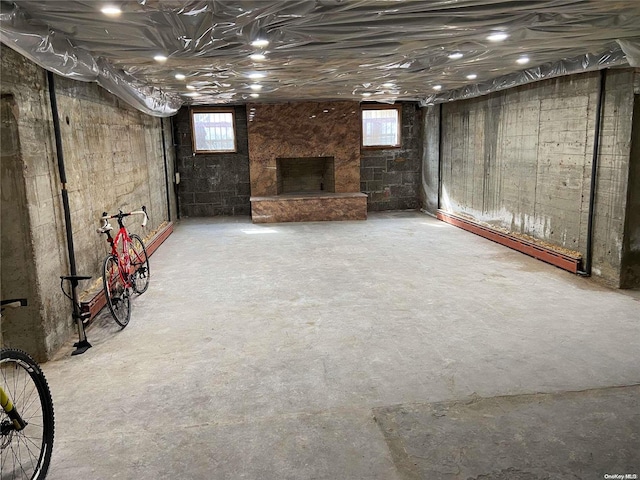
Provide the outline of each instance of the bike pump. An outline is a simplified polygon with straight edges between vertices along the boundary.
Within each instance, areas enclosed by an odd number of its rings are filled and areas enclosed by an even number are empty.
[[[91,314],[89,311],[85,312],[81,311],[78,301],[77,288],[79,280],[87,280],[91,278],[90,276],[86,276],[70,275],[72,276],[61,277],[61,279],[71,281],[71,298],[73,305],[73,311],[72,316],[76,322],[78,331],[79,341],[73,344],[76,348],[71,354],[72,356],[81,354],[93,346],[88,341],[85,333],[84,324],[89,319]]]

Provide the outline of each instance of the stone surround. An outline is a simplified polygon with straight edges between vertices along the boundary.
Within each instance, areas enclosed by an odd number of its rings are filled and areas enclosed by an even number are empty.
[[[360,192],[360,105],[356,102],[303,102],[280,104],[251,104],[247,105],[249,155],[251,186],[251,209],[254,222],[338,220],[366,219],[366,195]],[[335,193],[309,192],[302,196],[290,195],[278,195],[277,159],[282,158],[307,158],[312,157],[333,157],[334,163]]]

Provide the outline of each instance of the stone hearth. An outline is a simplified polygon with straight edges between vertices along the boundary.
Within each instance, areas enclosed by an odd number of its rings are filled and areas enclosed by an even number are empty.
[[[252,222],[257,223],[322,221],[347,220],[362,220],[367,218],[367,194],[359,193],[336,193],[290,194],[266,197],[251,197],[252,211]]]

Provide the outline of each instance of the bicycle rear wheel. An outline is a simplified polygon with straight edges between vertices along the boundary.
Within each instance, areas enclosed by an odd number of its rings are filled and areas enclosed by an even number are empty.
[[[147,290],[150,279],[149,263],[146,248],[141,238],[137,234],[132,234],[131,237],[130,252],[130,256],[133,273],[132,278],[133,289],[136,293],[141,294]]]
[[[128,288],[124,285],[120,275],[117,257],[110,255],[105,258],[103,266],[103,288],[108,308],[114,319],[123,329],[129,323],[131,311],[130,294]]]
[[[45,378],[37,363],[25,352],[13,349],[1,349],[0,354],[0,387],[14,406],[20,417],[27,423],[23,430],[17,430],[3,407],[0,411],[0,478],[8,480],[41,480],[45,478],[50,464],[54,435],[54,416],[53,405],[49,388]]]

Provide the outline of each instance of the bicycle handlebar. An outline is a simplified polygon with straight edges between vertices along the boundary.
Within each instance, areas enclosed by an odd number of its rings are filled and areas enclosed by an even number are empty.
[[[121,211],[117,214],[112,215],[108,215],[107,212],[103,212],[103,215],[99,218],[104,221],[104,225],[101,228],[97,229],[97,233],[106,233],[113,229],[108,220],[114,218],[121,220],[125,217],[132,215],[140,214],[143,215],[143,220],[141,224],[142,228],[146,226],[148,220],[148,216],[145,205],[143,205],[140,210],[136,211],[126,212],[126,213]]]

